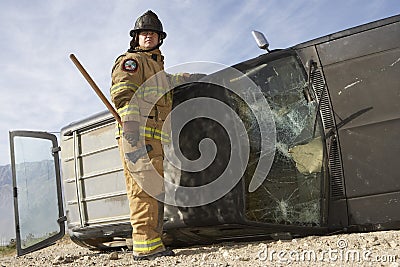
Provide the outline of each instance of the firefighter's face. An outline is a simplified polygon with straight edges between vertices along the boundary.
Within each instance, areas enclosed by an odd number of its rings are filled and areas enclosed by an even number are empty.
[[[153,48],[157,45],[159,41],[159,37],[158,33],[151,31],[141,31],[139,34],[139,46],[146,49],[149,49]]]

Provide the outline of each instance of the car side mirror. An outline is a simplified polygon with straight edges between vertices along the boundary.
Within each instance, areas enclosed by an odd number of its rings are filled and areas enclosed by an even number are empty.
[[[254,30],[253,32],[252,30],[252,34],[259,48],[262,49],[267,50],[269,52],[270,50],[268,49],[269,45],[269,43],[263,33]]]

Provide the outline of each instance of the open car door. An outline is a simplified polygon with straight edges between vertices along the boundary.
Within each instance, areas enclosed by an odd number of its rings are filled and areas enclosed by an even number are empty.
[[[65,230],[65,223],[66,217],[64,216],[61,185],[60,175],[59,154],[60,149],[57,143],[57,139],[55,135],[44,132],[20,131],[10,131],[10,141],[11,161],[13,182],[15,222],[17,245],[17,255],[20,256],[47,246],[64,236]]]

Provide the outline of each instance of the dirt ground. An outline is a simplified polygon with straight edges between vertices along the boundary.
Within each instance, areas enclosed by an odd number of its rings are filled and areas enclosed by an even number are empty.
[[[133,266],[205,266],[216,267],[243,266],[247,267],[254,266],[367,266],[400,266],[400,231],[382,231],[369,233],[344,234],[328,236],[314,236],[282,241],[232,242],[206,246],[199,246],[175,249],[176,257],[163,257],[150,261],[137,262],[133,261],[131,252],[126,250],[104,252],[92,251],[74,244],[68,237],[59,241],[54,245],[18,258],[14,255],[0,257],[0,267],[11,266]]]

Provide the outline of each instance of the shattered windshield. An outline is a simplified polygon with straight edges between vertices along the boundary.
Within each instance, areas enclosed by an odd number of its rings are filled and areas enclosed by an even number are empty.
[[[323,143],[319,133],[320,124],[316,126],[317,132],[313,133],[316,114],[316,102],[307,102],[303,92],[307,84],[305,73],[295,57],[291,56],[272,61],[244,71],[246,75],[254,81],[261,89],[270,106],[276,124],[276,147],[275,156],[271,170],[261,186],[255,191],[250,193],[247,189],[258,160],[257,152],[260,148],[260,136],[253,117],[248,110],[241,110],[241,116],[245,118],[251,141],[250,165],[246,170],[246,218],[252,221],[260,222],[309,226],[321,224],[321,204],[323,192],[321,192],[324,172],[323,165]]]

